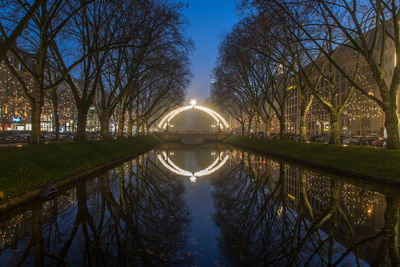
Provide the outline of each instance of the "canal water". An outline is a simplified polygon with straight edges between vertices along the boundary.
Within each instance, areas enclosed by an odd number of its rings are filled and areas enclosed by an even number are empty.
[[[367,266],[371,265],[392,266],[398,264],[399,210],[400,197],[398,188],[389,188],[376,184],[372,185],[342,177],[333,177],[323,173],[264,156],[222,146],[187,148],[164,146],[137,157],[97,176],[81,180],[60,190],[52,198],[38,200],[7,214],[0,215],[0,266],[30,266],[34,265],[59,266],[278,266],[283,264],[289,266]]]

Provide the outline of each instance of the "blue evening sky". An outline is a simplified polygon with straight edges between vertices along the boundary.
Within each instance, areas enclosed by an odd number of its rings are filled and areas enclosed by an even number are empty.
[[[189,23],[187,30],[187,35],[194,40],[195,49],[191,58],[193,77],[192,82],[187,90],[187,100],[195,98],[201,101],[209,97],[210,85],[210,78],[218,53],[218,48],[222,35],[231,31],[232,25],[239,20],[234,9],[234,0],[185,0],[189,5],[184,13]]]

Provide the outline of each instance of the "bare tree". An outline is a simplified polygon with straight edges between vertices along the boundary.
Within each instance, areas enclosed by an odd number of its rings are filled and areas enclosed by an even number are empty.
[[[134,23],[139,23],[135,19],[138,15],[140,19],[143,9],[139,8],[144,3],[126,3],[117,0],[111,1],[98,0],[91,5],[77,13],[73,18],[70,33],[74,38],[71,42],[75,44],[79,48],[78,53],[79,62],[74,69],[66,67],[66,60],[71,58],[64,55],[58,47],[53,47],[53,52],[57,60],[59,71],[66,76],[66,81],[69,85],[74,97],[78,113],[77,126],[76,140],[86,140],[86,133],[87,115],[89,108],[93,105],[96,92],[101,82],[101,76],[105,68],[106,60],[110,54],[116,49],[127,44],[130,39],[129,35],[134,33],[129,31]],[[74,78],[73,73],[80,73],[79,78]]]
[[[388,136],[387,149],[395,149],[400,147],[398,109],[397,103],[399,95],[400,81],[400,72],[399,61],[394,59],[400,57],[400,30],[399,26],[400,18],[398,14],[399,3],[395,1],[388,2],[383,0],[364,2],[355,1],[349,2],[344,0],[334,1],[273,1],[299,25],[309,41],[311,41],[315,47],[319,49],[334,68],[348,81],[349,85],[360,91],[363,95],[376,102],[382,109],[385,114],[385,125]],[[362,64],[368,66],[368,74],[373,77],[378,92],[367,90],[353,74],[355,69],[348,69],[342,64],[343,58],[335,56],[332,52],[337,46],[346,49],[356,57],[362,58]],[[313,19],[308,25],[301,25],[292,14],[292,10],[306,6],[310,7],[312,5],[314,9]],[[331,31],[337,34],[333,37],[323,34],[315,28],[320,29],[324,32]],[[322,45],[331,38],[332,47]]]
[[[17,14],[15,19],[11,23],[7,23],[7,25],[3,25],[0,21],[0,60],[3,60],[6,56],[26,27],[27,27],[29,22],[42,4],[43,0],[35,0],[31,6],[29,2],[25,2],[26,7],[20,10],[18,6],[14,6],[15,9],[12,8],[14,12],[14,15]],[[0,9],[10,8],[10,0],[2,0],[0,3]],[[19,12],[26,12],[21,18]]]
[[[57,80],[50,83],[45,77],[46,67],[49,63],[50,48],[55,45],[56,41],[66,25],[75,14],[79,10],[88,5],[91,1],[84,1],[77,3],[70,1],[55,0],[53,1],[42,1],[40,7],[36,12],[24,35],[21,38],[20,46],[30,52],[31,54],[22,53],[18,48],[11,48],[11,52],[17,58],[19,65],[12,64],[8,60],[4,60],[10,70],[16,79],[20,84],[23,92],[31,107],[31,121],[32,125],[31,138],[31,143],[38,144],[41,142],[40,125],[42,110],[44,103],[44,97],[45,93],[55,88],[63,82],[65,76],[62,76]],[[33,87],[29,88],[26,79],[18,72],[20,63],[22,68],[33,80]],[[25,1],[19,1],[14,4],[21,9],[26,9],[31,6]],[[79,62],[74,62],[68,69],[72,68]]]

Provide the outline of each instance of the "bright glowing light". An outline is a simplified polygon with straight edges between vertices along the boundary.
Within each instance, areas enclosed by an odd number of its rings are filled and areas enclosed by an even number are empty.
[[[216,112],[208,108],[200,106],[195,106],[195,108],[203,111],[207,113],[215,119],[218,123],[222,122],[221,128],[225,128],[229,129],[229,126],[225,119],[219,114]],[[219,119],[216,119],[217,118]]]
[[[197,106],[197,101],[193,98],[190,102],[191,105],[178,108],[170,112],[162,119],[158,125],[159,130],[160,129],[164,129],[164,131],[169,124],[169,123],[175,116],[184,111],[194,108],[205,112],[211,116],[223,130],[223,128],[229,129],[229,126],[225,119],[219,114],[216,112],[208,108],[201,106]]]
[[[207,168],[201,171],[195,173],[194,176],[196,177],[200,177],[210,175],[218,170],[223,166],[224,166],[227,161],[229,158],[229,156],[227,154],[225,157],[217,166],[212,166],[215,165],[217,162],[218,164],[219,159],[218,159],[211,165]]]
[[[189,177],[190,181],[193,183],[197,181],[197,177],[200,177],[210,175],[218,170],[223,167],[229,158],[227,154],[221,162],[218,158],[210,165],[205,169],[194,173],[191,172],[183,169],[179,167],[169,159],[166,152],[163,152],[162,154],[157,156],[162,165],[172,172],[178,175],[183,176]],[[223,154],[223,152],[222,151],[220,154],[221,158]]]
[[[170,121],[177,115],[182,112],[189,109],[193,108],[193,106],[185,106],[174,110],[169,113],[162,119],[158,125],[158,128],[161,129],[161,128],[165,129]]]

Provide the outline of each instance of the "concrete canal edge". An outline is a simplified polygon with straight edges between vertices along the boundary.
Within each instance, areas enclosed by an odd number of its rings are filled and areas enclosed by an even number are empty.
[[[121,164],[154,148],[165,142],[158,138],[155,142],[149,145],[114,159],[110,159],[109,161],[102,163],[94,165],[90,168],[82,170],[76,172],[45,184],[34,188],[17,196],[4,200],[0,204],[0,214],[8,211],[24,204],[28,202],[38,198],[44,187],[49,186],[59,188],[71,183],[80,179],[86,178],[105,171],[117,166]]]
[[[248,139],[244,143],[239,139],[228,138],[225,143],[233,147],[236,147],[245,150],[262,154],[269,155],[277,159],[279,159],[307,167],[313,169],[332,174],[338,176],[344,176],[350,178],[358,179],[364,182],[371,182],[390,187],[400,187],[400,172],[398,178],[399,179],[390,179],[382,176],[370,175],[372,174],[341,168],[337,165],[335,166],[329,165],[317,162],[307,159],[307,157],[296,157],[296,155],[291,156],[278,151],[270,150],[265,146],[261,146],[257,143],[251,144],[251,138],[239,136],[242,138]]]

